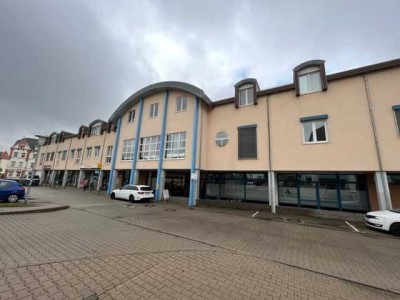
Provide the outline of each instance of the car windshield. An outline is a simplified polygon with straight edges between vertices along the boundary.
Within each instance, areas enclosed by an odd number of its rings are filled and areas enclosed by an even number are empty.
[[[389,210],[392,212],[399,213],[400,215],[400,208],[398,209]]]
[[[151,191],[151,187],[147,186],[143,186],[139,188],[141,189],[139,190],[144,191]]]

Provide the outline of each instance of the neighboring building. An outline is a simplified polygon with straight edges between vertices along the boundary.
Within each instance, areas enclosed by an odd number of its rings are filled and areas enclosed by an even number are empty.
[[[108,191],[129,183],[148,184],[156,190],[156,200],[161,199],[161,191],[167,188],[172,196],[189,200],[188,205],[195,205],[198,199],[228,200],[233,201],[345,211],[363,211],[400,207],[400,59],[329,75],[325,75],[325,61],[313,60],[299,65],[293,69],[294,83],[262,91],[256,79],[244,79],[233,87],[234,97],[213,102],[201,89],[183,82],[164,82],[153,84],[138,91],[121,104],[107,122],[97,120],[86,126],[81,126],[77,135],[60,138],[62,133],[50,135],[46,144],[41,147],[39,165],[46,173],[44,182],[60,182],[77,186],[85,177],[98,182],[97,189],[107,187]],[[63,157],[69,160],[63,163]]]
[[[22,138],[24,139],[17,140],[14,145],[10,149],[10,158],[5,175],[6,178],[13,179],[19,179],[26,175],[30,172],[32,172],[35,166],[36,158],[38,151],[38,139],[30,138]]]
[[[5,174],[9,161],[9,156],[7,152],[8,151],[3,151],[5,152],[0,152],[0,178],[5,178]]]

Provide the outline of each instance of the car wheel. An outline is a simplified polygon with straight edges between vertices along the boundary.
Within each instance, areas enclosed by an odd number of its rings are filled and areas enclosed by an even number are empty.
[[[14,203],[18,202],[19,198],[18,195],[14,194],[10,195],[9,195],[7,199],[9,201],[7,202]]]
[[[131,202],[135,201],[134,196],[132,195],[129,196],[129,201]]]
[[[395,223],[391,225],[390,228],[390,232],[395,235],[398,236],[400,236],[400,223]]]
[[[111,199],[115,199],[115,193],[111,193],[110,196]]]

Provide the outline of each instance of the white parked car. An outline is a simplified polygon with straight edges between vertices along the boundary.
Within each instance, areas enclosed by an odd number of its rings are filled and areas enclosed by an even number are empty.
[[[370,226],[370,227],[386,231],[388,231],[397,236],[400,236],[400,209],[395,209],[391,210],[376,211],[368,212],[365,216],[365,221],[366,225]]]
[[[154,199],[154,195],[153,191],[150,186],[142,185],[126,185],[122,187],[123,188],[113,190],[110,196],[113,199],[123,199],[128,200],[132,202],[134,201],[147,200]]]

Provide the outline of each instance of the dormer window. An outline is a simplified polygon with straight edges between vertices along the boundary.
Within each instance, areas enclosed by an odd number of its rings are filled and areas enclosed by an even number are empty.
[[[91,129],[90,135],[92,136],[99,135],[100,135],[101,127],[101,125],[94,125]]]
[[[327,81],[325,72],[324,61],[322,60],[313,60],[301,64],[294,69],[294,75],[293,73],[296,96],[323,91],[327,91]]]
[[[55,144],[56,142],[57,136],[55,135],[54,134],[51,138],[51,144]]]
[[[310,93],[322,91],[321,79],[321,75],[320,70],[318,67],[312,67],[303,70],[298,73],[298,77],[299,85],[300,95]]]
[[[250,78],[242,80],[235,85],[235,106],[236,108],[244,106],[252,105],[256,105],[257,103],[257,92],[260,90],[256,79]]]
[[[239,106],[243,106],[250,105],[254,104],[254,89],[252,85],[247,85],[240,88],[239,89]]]

